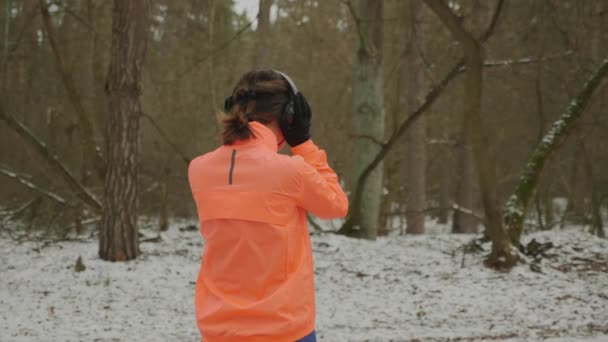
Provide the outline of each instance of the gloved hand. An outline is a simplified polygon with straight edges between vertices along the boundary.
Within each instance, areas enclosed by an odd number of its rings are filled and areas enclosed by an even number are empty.
[[[292,147],[294,147],[303,143],[311,138],[310,130],[312,114],[309,104],[301,92],[300,92],[293,98],[293,110],[287,107],[279,119],[279,125],[286,142]]]

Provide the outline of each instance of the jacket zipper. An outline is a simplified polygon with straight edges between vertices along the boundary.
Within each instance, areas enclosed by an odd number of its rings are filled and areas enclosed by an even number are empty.
[[[233,172],[235,163],[235,159],[237,150],[235,149],[233,149],[231,159],[231,164],[229,174],[229,184],[232,185],[233,181]]]

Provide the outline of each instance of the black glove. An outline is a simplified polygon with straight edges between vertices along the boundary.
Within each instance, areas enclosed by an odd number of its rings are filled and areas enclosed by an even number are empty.
[[[293,99],[293,108],[289,108],[292,104],[289,102],[279,119],[279,126],[287,143],[292,147],[298,146],[311,138],[310,130],[311,124],[312,113],[309,105],[302,93],[300,91]]]

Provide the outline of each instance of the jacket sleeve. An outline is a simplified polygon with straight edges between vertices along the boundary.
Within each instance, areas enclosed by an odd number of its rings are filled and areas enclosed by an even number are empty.
[[[325,151],[319,148],[311,139],[291,149],[294,156],[299,156],[303,158],[303,162],[298,163],[299,190],[296,196],[297,205],[309,211],[316,216],[327,219],[345,217],[348,211],[348,199],[340,185],[336,174],[330,167],[327,162],[327,157]]]

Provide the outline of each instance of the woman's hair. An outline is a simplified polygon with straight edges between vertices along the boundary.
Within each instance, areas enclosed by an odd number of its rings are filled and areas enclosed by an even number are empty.
[[[289,89],[287,83],[280,74],[272,70],[263,70],[261,71],[251,71],[246,73],[241,77],[233,91],[232,96],[232,100],[233,104],[229,112],[223,112],[219,113],[218,118],[221,128],[221,140],[224,145],[230,145],[239,140],[245,140],[253,137],[253,132],[248,124],[251,120],[266,124],[278,119],[288,100],[288,93]]]

